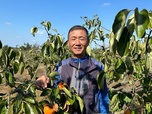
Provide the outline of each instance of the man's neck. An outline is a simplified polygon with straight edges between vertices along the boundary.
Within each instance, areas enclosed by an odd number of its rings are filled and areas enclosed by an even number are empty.
[[[77,59],[81,59],[87,57],[85,56],[89,56],[86,54],[84,55],[72,55],[71,58]]]

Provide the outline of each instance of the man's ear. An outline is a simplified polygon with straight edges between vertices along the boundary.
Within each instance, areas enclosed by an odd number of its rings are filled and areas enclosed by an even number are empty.
[[[67,40],[67,45],[69,48],[69,40]]]
[[[88,37],[88,42],[87,46],[89,46],[90,40],[89,42],[89,38]]]

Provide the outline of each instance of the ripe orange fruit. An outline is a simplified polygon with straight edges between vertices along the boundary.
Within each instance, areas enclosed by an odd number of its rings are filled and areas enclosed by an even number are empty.
[[[55,114],[55,110],[49,106],[47,105],[45,105],[43,110],[44,114]]]
[[[125,113],[126,114],[131,114],[131,113],[130,109],[127,109]]]
[[[59,82],[58,86],[59,90],[62,90],[63,87],[65,87],[65,83],[61,82]]]
[[[53,106],[53,109],[57,112],[59,107],[57,103],[56,102]]]

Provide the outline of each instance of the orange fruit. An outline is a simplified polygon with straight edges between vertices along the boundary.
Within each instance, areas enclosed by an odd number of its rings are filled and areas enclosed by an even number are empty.
[[[47,105],[45,105],[43,110],[44,114],[55,114],[55,110],[49,106]]]
[[[58,86],[59,90],[63,90],[61,89],[66,86],[65,85],[63,82],[59,82]]]
[[[131,114],[131,113],[130,109],[127,109],[125,113],[126,114]]]
[[[53,109],[57,112],[59,107],[57,103],[56,102],[53,106]]]

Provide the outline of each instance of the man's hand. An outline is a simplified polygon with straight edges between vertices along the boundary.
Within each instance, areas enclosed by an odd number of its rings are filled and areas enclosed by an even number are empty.
[[[34,82],[36,87],[38,88],[42,88],[45,89],[46,88],[48,83],[49,83],[49,78],[46,76],[44,75],[40,77]]]

